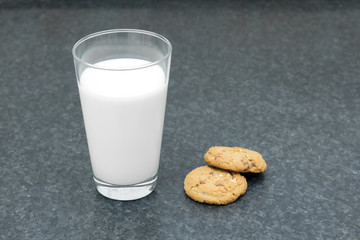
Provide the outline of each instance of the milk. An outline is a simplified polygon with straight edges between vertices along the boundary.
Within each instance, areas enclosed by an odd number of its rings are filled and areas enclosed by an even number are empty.
[[[105,182],[118,185],[131,185],[147,180],[157,173],[159,162],[168,82],[165,78],[165,74],[162,68],[157,65],[134,70],[118,71],[89,68],[85,69],[80,77],[79,90],[87,137],[92,166],[95,177]],[[144,60],[125,58],[120,58],[97,62],[96,66],[109,68],[114,67],[130,68],[150,63]]]

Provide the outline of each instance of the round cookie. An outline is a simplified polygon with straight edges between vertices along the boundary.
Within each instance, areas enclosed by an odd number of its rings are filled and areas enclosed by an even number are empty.
[[[205,161],[209,164],[216,167],[232,171],[245,173],[249,172],[256,173],[264,172],[267,167],[266,163],[261,154],[257,152],[243,148],[235,147],[225,147],[217,146],[215,147],[211,147],[208,151],[204,156]]]
[[[212,167],[208,166],[201,166],[191,171],[186,177],[184,183],[184,189],[187,195],[194,200],[203,203],[223,205],[233,202],[246,192],[247,187],[247,183],[245,178],[238,173],[230,172]]]

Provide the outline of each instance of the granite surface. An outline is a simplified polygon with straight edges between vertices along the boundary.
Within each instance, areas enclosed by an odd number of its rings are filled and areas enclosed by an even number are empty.
[[[347,239],[360,239],[360,32],[360,3],[356,1],[181,1],[98,1],[2,0],[0,6],[0,239]],[[71,53],[72,46],[80,38],[93,32],[114,28],[138,28],[157,32],[167,37],[173,44],[173,57],[157,190],[147,197],[137,201],[121,202],[106,199],[97,192],[93,181]],[[203,154],[213,145],[241,146],[261,152],[268,164],[268,171],[259,175],[246,175],[249,184],[247,193],[236,202],[225,206],[214,206],[197,203],[188,198],[183,192],[183,179],[189,171],[198,166],[204,165]]]

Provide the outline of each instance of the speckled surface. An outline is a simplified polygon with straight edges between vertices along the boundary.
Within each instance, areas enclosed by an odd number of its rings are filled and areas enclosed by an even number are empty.
[[[238,1],[53,1],[16,1],[4,0],[0,5],[0,239],[345,239],[360,239],[360,33],[360,5],[358,1]],[[157,32],[169,38],[174,48],[158,185],[152,194],[141,200],[129,202],[119,202],[107,199],[98,194],[93,183],[71,53],[72,44],[89,33],[112,28],[139,28]],[[263,174],[246,175],[249,184],[247,193],[235,203],[220,207],[197,203],[188,198],[183,192],[183,178],[194,168],[204,164],[203,155],[211,145],[225,145],[246,147],[261,152],[268,164],[268,170]]]

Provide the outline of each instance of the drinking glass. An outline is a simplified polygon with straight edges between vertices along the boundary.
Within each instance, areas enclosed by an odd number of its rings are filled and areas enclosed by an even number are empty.
[[[79,40],[74,46],[72,50],[79,92],[94,180],[98,191],[106,197],[117,200],[135,200],[146,196],[152,192],[156,186],[160,155],[168,85],[172,50],[172,45],[166,38],[156,33],[134,29],[114,29],[91,34]]]

